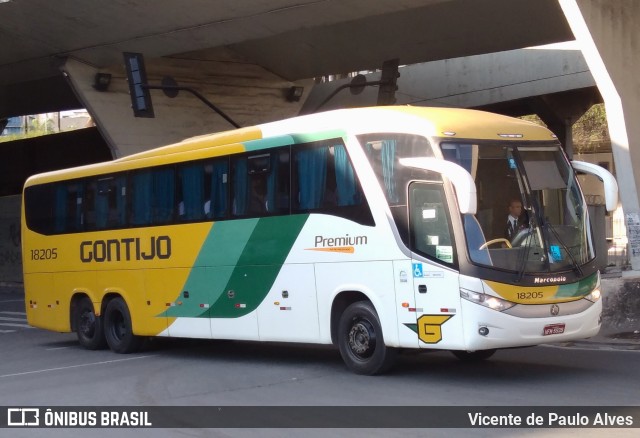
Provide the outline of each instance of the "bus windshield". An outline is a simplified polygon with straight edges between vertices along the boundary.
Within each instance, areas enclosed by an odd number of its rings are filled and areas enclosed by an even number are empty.
[[[478,195],[478,209],[475,215],[464,214],[462,218],[468,255],[473,264],[522,273],[558,272],[579,268],[595,257],[587,211],[572,168],[557,144],[518,144],[514,142],[462,142],[442,141],[439,146],[444,158],[459,165],[469,172],[475,181]],[[376,133],[358,137],[385,194],[402,240],[412,249],[409,212],[408,189],[410,181],[442,181],[441,176],[434,172],[401,166],[397,160],[406,157],[434,157],[431,144],[425,137],[406,134]]]
[[[574,269],[579,271],[580,267],[595,257],[586,206],[577,184],[574,172],[558,145],[475,144],[443,142],[441,146],[444,157],[465,167],[474,177],[478,191],[478,210],[476,216],[464,215],[463,219],[468,253],[473,263],[523,273],[559,272]]]

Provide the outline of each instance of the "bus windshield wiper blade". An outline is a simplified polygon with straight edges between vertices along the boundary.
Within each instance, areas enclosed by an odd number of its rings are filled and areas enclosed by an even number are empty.
[[[573,267],[578,273],[582,277],[583,273],[582,269],[577,261],[567,246],[560,237],[555,228],[550,222],[551,221],[546,220],[544,225],[546,229],[550,230],[557,241],[562,247],[565,251],[569,257],[573,265]],[[549,244],[550,247],[550,241]]]
[[[517,283],[521,282],[525,272],[528,261],[533,239],[531,237],[534,231],[534,228],[530,226],[528,230],[528,235],[524,238],[525,244],[525,250],[518,264],[519,267],[518,272],[518,276],[516,281]]]

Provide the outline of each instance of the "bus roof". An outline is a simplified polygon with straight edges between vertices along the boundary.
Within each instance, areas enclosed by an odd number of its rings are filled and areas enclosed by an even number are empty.
[[[330,131],[354,134],[369,132],[421,132],[433,137],[447,137],[453,139],[533,141],[550,141],[556,139],[550,130],[534,123],[497,114],[469,109],[403,106],[388,106],[337,110],[296,117],[250,127],[193,137],[180,142],[156,148],[107,162],[39,174],[28,179],[24,187],[34,184],[120,171],[151,165],[157,165],[245,151],[247,142],[273,137],[279,137]],[[211,148],[217,148],[213,154]]]

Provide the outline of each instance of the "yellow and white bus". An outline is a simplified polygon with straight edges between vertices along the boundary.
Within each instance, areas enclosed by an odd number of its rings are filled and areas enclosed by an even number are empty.
[[[612,175],[597,166],[569,161],[551,131],[525,121],[473,110],[406,107],[384,107],[333,111],[204,136],[108,162],[33,176],[26,181],[23,197],[22,231],[25,295],[29,324],[58,332],[76,331],[80,344],[89,349],[108,347],[121,354],[135,351],[145,337],[155,336],[336,344],[347,366],[356,373],[376,374],[389,369],[399,349],[440,349],[453,351],[460,359],[485,359],[498,349],[591,337],[599,331],[602,307],[592,233],[587,208],[573,169],[597,174],[604,180],[610,210],[617,204],[617,187]],[[514,197],[522,202],[526,223],[511,242],[504,237],[508,201]]]

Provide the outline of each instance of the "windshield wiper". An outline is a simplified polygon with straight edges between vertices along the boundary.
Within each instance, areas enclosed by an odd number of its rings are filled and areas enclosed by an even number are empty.
[[[526,270],[528,261],[529,261],[529,256],[533,242],[534,238],[533,237],[535,232],[536,226],[532,224],[533,219],[530,219],[529,223],[529,227],[527,230],[527,234],[524,238],[525,244],[525,252],[520,251],[519,260],[517,264],[519,267],[518,272],[518,276],[516,282],[519,283],[522,279]]]
[[[582,276],[583,272],[577,261],[567,246],[560,237],[554,226],[546,219],[543,226],[548,230],[550,230],[557,241],[562,247],[565,251],[569,257],[573,265],[573,268],[577,271],[578,275]],[[551,248],[551,244],[549,240],[549,249]]]

